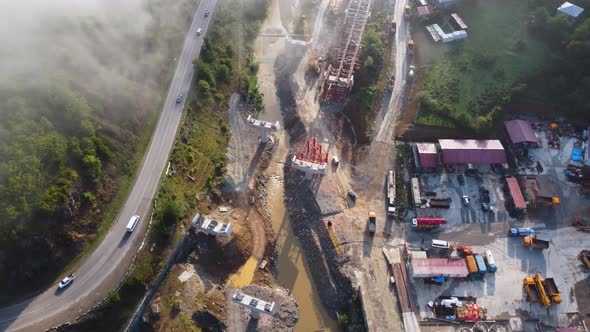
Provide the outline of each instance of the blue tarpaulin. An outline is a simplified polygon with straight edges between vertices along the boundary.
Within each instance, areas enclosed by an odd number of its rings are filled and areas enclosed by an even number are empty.
[[[581,162],[583,162],[582,156],[583,152],[582,149],[574,147],[572,153],[571,159],[574,161]]]

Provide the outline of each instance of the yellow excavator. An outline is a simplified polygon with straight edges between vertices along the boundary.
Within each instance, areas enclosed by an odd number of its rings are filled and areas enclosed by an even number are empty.
[[[544,280],[539,274],[535,274],[531,277],[523,278],[523,286],[527,294],[528,300],[530,303],[539,302],[546,308],[549,309],[552,303],[558,304],[562,302],[561,296],[559,291],[555,283],[553,278],[547,278]]]

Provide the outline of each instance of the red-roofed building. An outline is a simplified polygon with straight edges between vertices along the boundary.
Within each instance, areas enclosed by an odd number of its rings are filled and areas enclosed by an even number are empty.
[[[524,210],[527,206],[520,187],[517,179],[513,177],[507,177],[506,179],[510,193],[516,209]]]
[[[442,275],[446,277],[457,278],[463,278],[467,277],[469,273],[466,264],[465,259],[461,258],[451,259],[453,258],[412,258],[411,265],[412,276],[415,278],[428,278],[437,277]]]
[[[466,140],[444,139],[439,139],[439,143],[442,151],[443,161],[444,164],[506,164],[507,160],[504,148],[499,140]]]
[[[417,16],[419,17],[426,16],[431,14],[431,11],[429,7],[427,6],[420,6],[416,8],[417,12]]]
[[[511,120],[504,123],[504,124],[509,137],[512,144],[533,147],[537,147],[539,140],[536,136],[533,129],[528,121],[520,120]]]
[[[417,155],[418,163],[420,168],[436,168],[438,164],[437,158],[437,154],[436,145],[433,143],[416,143],[415,148]]]

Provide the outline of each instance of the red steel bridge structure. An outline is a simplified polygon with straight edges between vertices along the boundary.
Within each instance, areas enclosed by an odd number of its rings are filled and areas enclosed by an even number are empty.
[[[335,48],[337,55],[336,59],[330,63],[322,76],[322,81],[320,85],[321,95],[321,101],[324,103],[332,103],[345,104],[354,82],[354,70],[358,68],[358,59],[361,48],[361,41],[370,13],[371,0],[351,0],[345,12],[345,17],[342,32],[341,44]]]

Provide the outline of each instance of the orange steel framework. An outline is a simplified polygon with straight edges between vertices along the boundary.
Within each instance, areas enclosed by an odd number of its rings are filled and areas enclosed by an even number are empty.
[[[349,93],[354,83],[354,71],[358,66],[358,57],[360,53],[362,36],[368,19],[370,15],[370,8],[371,0],[351,0],[346,12],[342,33],[343,35],[341,44],[336,48],[337,54],[336,63],[329,64],[327,69],[322,76],[322,81],[320,85],[322,102],[345,104]]]
[[[297,159],[305,161],[312,163],[322,164],[326,163],[328,159],[328,155],[322,146],[318,141],[316,137],[312,137],[305,142],[304,148],[300,152],[297,157]]]

